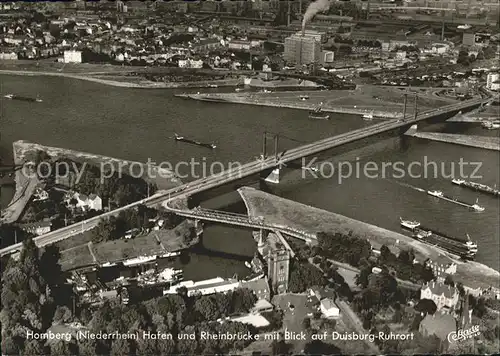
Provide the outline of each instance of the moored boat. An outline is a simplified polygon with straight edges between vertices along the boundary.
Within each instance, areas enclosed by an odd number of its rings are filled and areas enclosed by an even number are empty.
[[[420,226],[420,222],[417,221],[405,220],[400,217],[400,221],[401,225],[402,226],[411,230],[412,230]]]
[[[454,184],[461,185],[465,183],[466,181],[462,179],[453,179],[452,182]]]
[[[328,120],[330,116],[323,111],[321,107],[319,107],[314,110],[314,111],[309,112],[309,118],[313,119]]]
[[[373,115],[373,110],[371,113],[365,114],[361,117],[364,119],[362,120],[369,121],[373,120],[374,116]]]

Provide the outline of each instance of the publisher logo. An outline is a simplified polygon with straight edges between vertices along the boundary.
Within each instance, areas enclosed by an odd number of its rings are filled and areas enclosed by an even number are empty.
[[[475,325],[467,329],[461,329],[455,332],[451,332],[449,333],[447,338],[450,343],[455,342],[464,341],[472,338],[476,336],[480,335],[479,326]]]

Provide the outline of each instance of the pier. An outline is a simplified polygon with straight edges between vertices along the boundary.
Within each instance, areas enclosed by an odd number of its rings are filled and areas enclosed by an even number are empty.
[[[404,135],[435,141],[448,143],[471,147],[472,147],[490,150],[500,151],[500,137],[495,137],[480,136],[457,134],[453,134],[433,132],[417,132],[417,125],[413,125]]]

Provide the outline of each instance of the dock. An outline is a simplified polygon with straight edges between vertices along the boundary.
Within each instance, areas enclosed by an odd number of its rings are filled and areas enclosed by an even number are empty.
[[[477,191],[495,196],[500,197],[500,192],[498,189],[482,184],[469,181],[465,181],[455,182],[453,181],[452,183],[457,185],[471,189],[475,191]]]
[[[498,137],[479,136],[475,135],[452,134],[435,132],[417,132],[417,125],[413,125],[404,135],[435,141],[448,143],[471,147],[497,151],[500,151],[500,138]]]

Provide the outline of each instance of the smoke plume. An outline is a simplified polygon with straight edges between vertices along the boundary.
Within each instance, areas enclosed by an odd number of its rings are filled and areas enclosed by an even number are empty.
[[[302,35],[304,35],[305,27],[308,22],[311,21],[314,16],[318,13],[327,11],[330,7],[331,3],[330,0],[317,0],[315,1],[310,3],[304,15],[302,23]],[[334,0],[332,0],[333,3]]]

